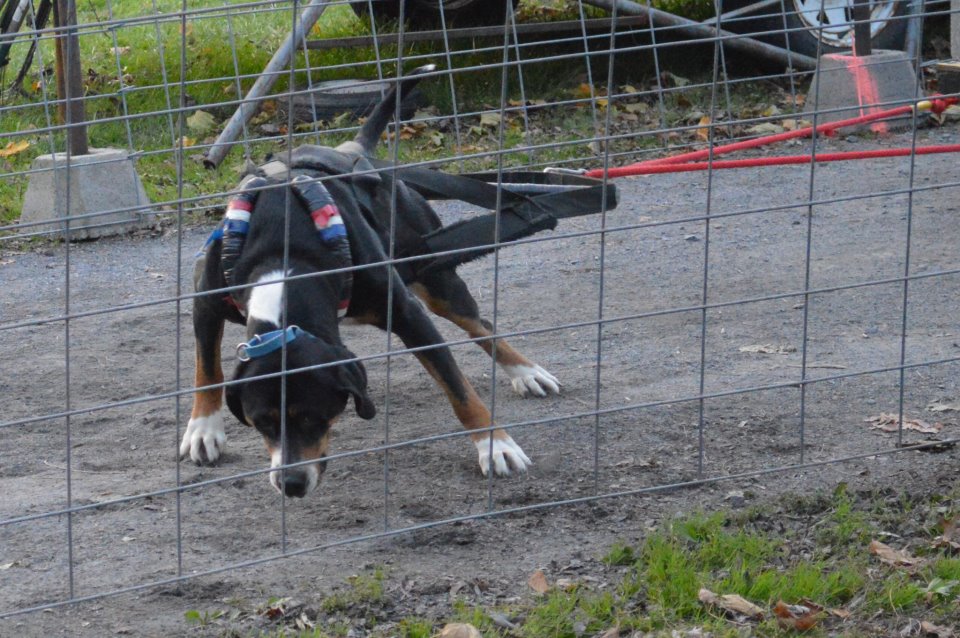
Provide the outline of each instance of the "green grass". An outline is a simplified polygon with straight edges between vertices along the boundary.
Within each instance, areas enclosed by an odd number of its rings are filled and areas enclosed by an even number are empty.
[[[91,0],[77,4],[82,64],[85,71],[86,113],[90,146],[134,149],[146,192],[157,207],[171,212],[182,198],[187,212],[222,204],[223,194],[235,186],[247,155],[256,163],[284,147],[287,121],[279,95],[288,90],[290,74],[285,71],[249,127],[251,138],[264,138],[260,126],[270,124],[278,137],[238,145],[216,171],[203,168],[202,155],[291,29],[289,7],[225,5],[219,0],[191,1],[186,28],[181,34],[178,0],[157,0],[157,12],[140,0]],[[499,110],[503,74],[495,65],[503,60],[495,40],[475,41],[453,41],[456,105],[445,77],[420,84],[435,120],[412,128],[403,135],[398,157],[404,162],[427,160],[456,161],[456,170],[482,170],[496,167],[494,152],[501,148],[498,124],[482,123],[478,114],[463,118],[460,135],[442,120],[450,115]],[[505,115],[502,147],[517,150],[504,157],[505,166],[576,161],[578,165],[596,165],[596,150],[587,144],[602,128],[605,112],[601,105],[596,114],[584,101],[590,94],[582,89],[586,76],[583,58],[547,60],[552,53],[579,53],[575,44],[568,47],[538,47],[524,55],[540,59],[523,67],[525,98],[545,102],[549,107],[531,113],[527,123],[518,111]],[[51,75],[40,76],[39,68],[52,68],[53,48],[51,38],[43,38],[22,96],[9,92],[3,98],[4,115],[0,120],[0,149],[13,142],[29,141],[28,149],[0,160],[0,225],[16,221],[27,184],[26,172],[37,155],[65,149],[51,102],[55,96]],[[374,79],[379,75],[373,51],[361,48],[341,48],[296,54],[293,85],[347,78]],[[613,151],[660,148],[662,140],[650,132],[661,126],[658,107],[636,115],[621,108],[652,97],[631,97],[612,106],[613,119],[630,116],[626,129],[638,133],[610,143]],[[313,39],[368,34],[369,23],[356,17],[348,6],[332,6],[325,11],[311,35]],[[336,144],[352,135],[355,119],[336,117],[333,122],[296,126],[294,143]],[[687,124],[690,109],[707,110],[711,92],[693,88],[684,97],[672,92],[667,98],[667,125]],[[522,21],[577,17],[575,5],[566,1],[524,0],[519,15]],[[181,54],[186,62],[184,121],[200,109],[213,115],[213,126],[204,131],[183,126],[184,161],[177,161],[181,134],[179,113],[169,113],[180,104]],[[440,43],[415,43],[403,51],[406,70],[430,60],[443,66],[446,59]],[[640,86],[651,73],[632,58],[619,65],[617,83],[632,82]],[[772,86],[732,86],[737,109],[745,108]],[[507,74],[507,99],[515,106],[522,95],[519,72],[513,67]],[[396,74],[396,47],[381,48],[382,73],[389,78]],[[27,48],[26,41],[15,44],[5,78],[8,82],[19,67]],[[599,88],[606,80],[605,55],[594,58],[594,82]],[[95,26],[104,22],[124,20],[108,30]],[[577,99],[582,103],[555,106],[555,102]],[[525,148],[552,145],[529,153]],[[145,18],[157,15],[162,19],[149,23]]]
[[[798,631],[780,626],[770,611],[779,600],[789,604],[816,604],[850,614],[846,620],[824,612],[805,637],[895,635],[907,616],[947,626],[960,623],[960,558],[927,542],[940,532],[933,528],[917,537],[899,537],[894,545],[924,559],[915,570],[886,566],[867,551],[867,545],[883,531],[876,523],[882,519],[884,528],[909,527],[911,519],[953,517],[957,514],[939,504],[955,502],[955,498],[932,495],[921,499],[885,494],[853,494],[843,484],[832,493],[818,493],[786,498],[778,505],[757,506],[734,516],[727,512],[697,513],[666,521],[637,544],[615,543],[599,556],[594,578],[580,580],[503,606],[487,607],[454,599],[446,619],[407,617],[380,627],[367,610],[371,602],[388,611],[392,603],[386,591],[387,577],[380,569],[350,579],[346,587],[323,600],[320,606],[333,617],[316,636],[343,637],[357,620],[373,635],[428,638],[449,622],[469,623],[487,638],[576,638],[599,635],[615,626],[623,636],[634,630],[659,635],[684,634],[694,628],[718,637],[760,636],[781,637],[798,635]],[[704,607],[697,596],[702,587],[721,595],[737,594],[768,611],[764,620],[734,621],[717,609]],[[517,626],[511,630],[494,617],[511,619]],[[298,635],[279,628],[270,638]]]
[[[384,584],[385,575],[383,569],[378,567],[368,573],[352,576],[348,579],[346,587],[327,596],[321,603],[321,608],[325,613],[332,614],[347,611],[355,607],[361,607],[379,604],[384,601]]]

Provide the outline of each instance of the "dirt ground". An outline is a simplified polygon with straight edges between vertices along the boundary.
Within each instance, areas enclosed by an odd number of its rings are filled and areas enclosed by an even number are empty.
[[[68,564],[73,563],[74,596],[84,597],[176,577],[179,554],[184,575],[249,565],[189,580],[179,589],[160,586],[0,620],[0,636],[167,636],[203,632],[184,621],[184,612],[222,607],[225,599],[256,605],[275,595],[313,601],[370,565],[386,565],[391,581],[409,584],[409,613],[441,613],[452,588],[480,602],[527,595],[526,578],[539,567],[553,577],[570,565],[592,565],[613,541],[637,541],[655,522],[678,513],[730,506],[729,492],[743,491],[747,505],[848,482],[854,487],[886,486],[924,491],[957,474],[959,452],[878,454],[895,448],[897,437],[870,429],[864,418],[898,409],[900,372],[856,373],[897,367],[901,357],[902,281],[907,248],[908,194],[876,195],[909,187],[909,158],[816,166],[812,199],[851,198],[813,207],[810,242],[810,288],[806,346],[809,384],[800,392],[805,299],[791,293],[804,289],[810,171],[808,166],[716,172],[712,180],[708,297],[706,321],[702,476],[711,478],[855,456],[857,460],[556,507],[547,507],[350,543],[345,541],[445,519],[684,482],[699,477],[699,393],[705,223],[694,220],[707,210],[707,175],[688,173],[618,180],[621,206],[608,215],[604,250],[597,235],[562,238],[562,234],[599,229],[600,215],[564,221],[549,240],[503,250],[499,256],[499,289],[495,291],[493,256],[460,269],[483,309],[502,332],[558,328],[512,339],[513,344],[564,382],[561,396],[543,399],[517,398],[501,372],[492,384],[490,360],[472,344],[454,346],[455,356],[502,424],[555,419],[513,429],[513,436],[535,463],[527,475],[489,481],[481,477],[470,440],[456,437],[390,451],[387,474],[382,452],[362,453],[332,462],[317,492],[283,504],[264,474],[229,478],[268,466],[260,437],[229,417],[227,456],[214,468],[179,463],[182,483],[229,479],[184,491],[179,500],[171,492],[8,525],[10,519],[58,511],[67,505],[65,418],[54,418],[0,428],[0,614],[69,598]],[[80,506],[176,487],[177,414],[185,428],[190,398],[124,402],[176,390],[178,346],[181,387],[192,381],[193,349],[189,306],[167,303],[70,320],[70,408],[122,404],[70,418],[71,502]],[[948,154],[917,158],[910,249],[911,274],[951,273],[909,283],[905,362],[949,361],[907,368],[903,392],[907,416],[946,423],[939,437],[952,440],[960,429],[955,412],[927,413],[930,402],[958,398],[960,289],[957,163]],[[71,246],[70,313],[171,298],[178,290],[178,245],[185,292],[194,254],[213,224]],[[386,359],[366,363],[379,416],[367,423],[348,412],[337,427],[333,453],[459,430],[442,394],[410,355],[401,355]],[[5,398],[4,423],[58,413],[65,408],[65,324],[53,321],[0,332],[0,394]],[[57,317],[65,311],[65,247],[45,244],[0,249],[0,326]],[[373,329],[344,326],[345,341],[361,356],[385,351],[386,337]],[[878,140],[859,136],[829,141],[830,151],[910,145],[909,133]],[[958,143],[960,131],[956,127],[920,131],[919,144]],[[242,330],[230,325],[223,346],[228,371]],[[436,206],[448,222],[464,213],[462,204]],[[260,559],[322,546],[327,548],[276,561]],[[740,351],[754,345],[773,345],[776,355]],[[462,338],[456,328],[440,325],[449,340]],[[607,320],[600,337],[594,324],[600,315]],[[875,285],[832,291],[858,281]],[[590,417],[598,401],[605,414]]]

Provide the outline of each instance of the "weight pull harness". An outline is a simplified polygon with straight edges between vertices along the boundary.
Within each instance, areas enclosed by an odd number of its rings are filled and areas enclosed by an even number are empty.
[[[221,269],[227,286],[235,286],[234,269],[243,249],[249,229],[250,221],[260,191],[271,186],[271,182],[261,176],[251,175],[242,180],[238,193],[228,204],[224,219],[218,227],[208,238],[198,256],[203,256],[211,244],[218,239],[222,240],[221,249]],[[333,257],[338,268],[350,268],[352,264],[349,241],[344,223],[334,200],[324,185],[302,173],[291,180],[291,188],[309,212],[318,236]],[[352,290],[352,274],[349,270],[341,273],[340,291],[337,314],[341,318],[346,315]],[[238,291],[232,291],[224,297],[225,301],[237,309],[242,315],[246,314]]]
[[[247,177],[241,182],[239,194],[229,202],[224,221],[207,241],[200,255],[219,237],[223,240],[222,256],[223,272],[228,286],[237,285],[231,280],[233,266],[241,253],[258,191],[293,174],[291,186],[310,213],[321,240],[345,268],[352,265],[348,238],[336,204],[316,175],[336,176],[351,189],[361,210],[372,218],[378,189],[390,189],[392,179],[398,179],[427,199],[462,201],[493,211],[451,224],[423,236],[416,253],[429,256],[415,266],[418,274],[455,267],[496,250],[499,244],[518,240],[541,231],[555,228],[559,219],[598,213],[614,209],[618,203],[616,185],[579,175],[564,173],[511,172],[455,175],[421,167],[398,167],[389,162],[345,153],[329,147],[303,145],[260,167],[257,175]],[[347,272],[337,314],[342,317],[347,310],[352,281]],[[229,300],[239,308],[236,297],[228,295]]]

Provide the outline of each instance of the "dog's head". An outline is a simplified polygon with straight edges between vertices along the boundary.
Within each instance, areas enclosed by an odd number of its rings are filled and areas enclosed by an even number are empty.
[[[271,467],[313,461],[270,473],[270,481],[276,489],[291,497],[302,497],[316,487],[324,469],[331,427],[341,414],[352,396],[358,416],[365,419],[374,418],[376,410],[366,391],[367,379],[364,367],[348,349],[311,338],[303,338],[288,342],[286,369],[292,371],[285,375],[262,379],[258,379],[226,386],[226,403],[238,420],[256,428],[263,437],[271,459]],[[282,362],[281,349],[239,362],[234,377],[237,381],[280,373]],[[286,417],[284,427],[285,440],[281,438],[281,406],[282,382],[286,385]],[[344,360],[349,362],[312,369],[308,368]]]

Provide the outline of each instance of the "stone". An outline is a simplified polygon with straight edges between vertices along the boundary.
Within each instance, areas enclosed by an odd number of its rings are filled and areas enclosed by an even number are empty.
[[[40,155],[33,162],[20,217],[20,234],[51,234],[63,238],[69,220],[69,240],[89,239],[126,232],[147,226],[150,204],[133,161],[123,149],[90,149],[88,154],[70,157],[69,171],[64,153]],[[67,194],[68,175],[69,181],[70,201],[68,207]]]

